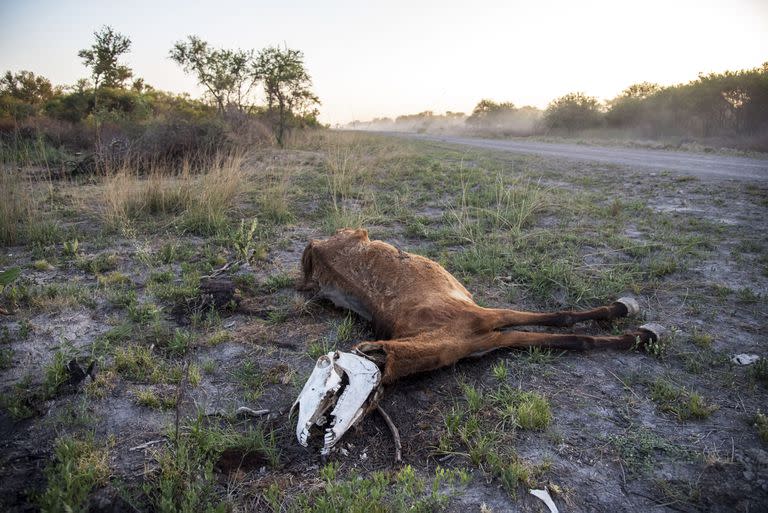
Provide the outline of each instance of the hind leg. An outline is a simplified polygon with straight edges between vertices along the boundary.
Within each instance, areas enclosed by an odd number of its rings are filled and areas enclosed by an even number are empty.
[[[609,320],[638,314],[640,309],[637,301],[632,298],[621,298],[610,305],[582,311],[532,312],[499,309],[485,309],[482,320],[483,328],[496,331],[515,326],[543,326],[564,327],[571,326],[576,323],[591,320]]]

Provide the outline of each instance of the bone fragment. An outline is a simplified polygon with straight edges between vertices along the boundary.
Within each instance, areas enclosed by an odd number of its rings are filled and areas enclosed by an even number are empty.
[[[269,414],[270,410],[266,409],[256,410],[243,406],[240,406],[236,411],[236,415],[247,416],[258,417]]]
[[[395,445],[395,463],[398,464],[402,462],[401,455],[401,442],[398,430],[389,416],[383,409],[380,405],[377,405],[377,409],[387,424],[391,432]]]
[[[546,504],[549,509],[550,513],[559,513],[557,508],[552,499],[549,493],[546,489],[531,489],[530,493],[541,500]]]

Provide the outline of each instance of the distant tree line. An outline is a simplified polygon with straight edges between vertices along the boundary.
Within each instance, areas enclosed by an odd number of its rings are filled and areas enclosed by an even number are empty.
[[[430,111],[394,118],[378,118],[370,122],[353,122],[352,127],[386,129],[405,129],[416,126],[418,131],[441,130],[467,130],[480,133],[493,132],[509,135],[524,135],[554,133],[573,134],[592,129],[621,130],[643,137],[750,138],[757,135],[756,149],[768,151],[768,62],[759,67],[747,70],[699,75],[697,79],[685,84],[666,86],[645,82],[631,85],[615,98],[604,102],[582,92],[569,93],[550,102],[545,110],[529,106],[518,107],[510,102],[498,102],[488,99],[480,100],[469,116],[459,113],[436,114]]]
[[[90,75],[71,86],[53,86],[49,80],[30,71],[6,72],[0,79],[0,145],[16,144],[21,139],[37,138],[55,146],[63,145],[75,150],[106,144],[121,138],[145,149],[155,149],[172,157],[202,145],[213,146],[250,135],[259,138],[273,137],[282,146],[288,132],[295,128],[320,126],[317,119],[320,101],[312,91],[312,83],[301,51],[282,47],[269,47],[259,51],[215,48],[196,36],[189,36],[170,48],[169,58],[194,77],[206,91],[201,99],[155,90],[120,60],[131,48],[132,40],[107,26],[94,33],[93,46],[77,52]]]

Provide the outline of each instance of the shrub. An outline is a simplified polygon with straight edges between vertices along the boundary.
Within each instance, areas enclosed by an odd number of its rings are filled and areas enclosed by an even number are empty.
[[[600,125],[602,121],[602,114],[599,102],[596,98],[588,96],[580,92],[570,93],[555,100],[550,103],[547,108],[544,117],[545,125],[551,129],[565,129],[571,132],[577,130],[596,127]]]

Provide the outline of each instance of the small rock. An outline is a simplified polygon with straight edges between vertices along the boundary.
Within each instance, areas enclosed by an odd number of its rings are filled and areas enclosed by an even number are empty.
[[[360,457],[361,461],[366,461],[368,457],[366,452],[362,453]]]
[[[751,354],[738,354],[733,356],[731,360],[732,362],[743,366],[750,365],[754,363],[760,359],[759,355]]]

